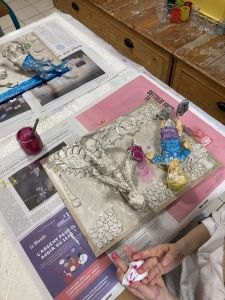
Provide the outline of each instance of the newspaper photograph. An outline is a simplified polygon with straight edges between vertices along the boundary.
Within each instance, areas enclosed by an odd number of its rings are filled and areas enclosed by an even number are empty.
[[[5,122],[18,115],[19,115],[22,117],[23,117],[25,113],[30,112],[31,110],[30,106],[27,104],[23,97],[21,95],[14,98],[5,103],[0,105],[0,123],[4,124]]]
[[[43,159],[47,156],[61,149],[61,148],[66,145],[64,142],[54,148],[38,160],[31,163],[25,167],[18,171],[8,178],[8,179],[11,184],[30,212],[32,210],[55,195],[56,194],[56,190],[51,180],[47,175],[40,162],[40,159]]]
[[[54,128],[47,131],[43,138],[45,147],[40,154],[35,157],[28,157],[19,149],[5,160],[1,162],[0,169],[1,178],[0,185],[1,192],[0,209],[0,220],[4,220],[7,225],[8,230],[14,234],[14,238],[18,241],[21,248],[28,258],[30,263],[34,268],[42,281],[42,288],[49,293],[49,299],[68,300],[78,299],[77,300],[91,299],[95,300],[104,299],[115,299],[120,294],[123,289],[116,277],[116,269],[109,257],[104,255],[97,259],[85,239],[75,221],[65,207],[50,179],[45,172],[41,163],[48,155],[55,152],[87,132],[73,117]]]
[[[0,138],[1,138],[9,134],[14,131],[19,124],[21,124],[21,128],[25,121],[26,122],[32,121],[34,119],[34,115],[30,106],[26,101],[23,96],[23,94],[12,99],[5,103],[1,104],[0,105]]]
[[[76,51],[63,59],[64,63],[65,61],[71,70],[60,78],[56,78],[39,87],[35,88],[31,91],[33,97],[38,101],[41,106],[44,106],[61,97],[65,95],[70,92],[72,92],[75,98],[80,96],[83,92],[87,93],[89,89],[87,86],[79,94],[78,88],[79,88],[105,74],[105,72],[81,49]]]

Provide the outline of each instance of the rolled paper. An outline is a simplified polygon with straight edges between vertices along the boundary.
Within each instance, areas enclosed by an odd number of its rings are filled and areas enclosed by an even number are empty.
[[[180,8],[176,7],[174,8],[173,9],[171,15],[171,22],[174,23],[178,23],[180,22],[181,10]]]
[[[189,20],[190,12],[190,7],[186,6],[184,6],[180,8],[181,11],[180,16],[180,20],[183,22],[185,22]]]

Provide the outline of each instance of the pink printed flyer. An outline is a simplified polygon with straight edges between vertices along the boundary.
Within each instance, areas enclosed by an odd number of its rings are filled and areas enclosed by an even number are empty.
[[[62,300],[78,300],[87,299],[98,300],[103,298],[118,282],[116,276],[116,271],[115,267],[109,258],[105,254],[97,259],[94,255],[75,222],[66,208],[63,209],[39,226],[20,242],[23,248],[53,299]]]
[[[173,96],[164,89],[159,87],[153,80],[140,75],[140,76],[126,84],[121,88],[78,116],[77,119],[90,131],[94,131],[105,125],[107,125],[120,116],[130,112],[142,104],[146,101],[150,101],[151,97],[164,107],[169,105],[176,108],[178,103],[175,96]],[[190,109],[182,118],[182,122],[188,131],[196,140],[207,148],[222,165],[220,168],[190,190],[184,194],[168,208],[168,212],[180,223],[192,211],[218,186],[225,180],[225,138],[217,131],[213,128]]]

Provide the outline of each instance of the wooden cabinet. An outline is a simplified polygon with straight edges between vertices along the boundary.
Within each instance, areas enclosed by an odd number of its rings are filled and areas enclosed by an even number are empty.
[[[225,125],[225,88],[218,84],[217,84],[200,72],[194,69],[183,62],[179,60],[177,60],[174,65],[174,67],[171,85],[174,89],[194,103],[216,119]]]
[[[139,35],[133,30],[120,23],[96,7],[91,5],[89,2],[81,0],[71,1],[73,0],[55,0],[55,6],[61,10],[73,16],[80,21],[98,35],[109,43],[122,54],[137,63],[145,67],[152,74],[163,81],[169,84],[169,77],[171,72],[172,62],[172,55],[147,39]]]

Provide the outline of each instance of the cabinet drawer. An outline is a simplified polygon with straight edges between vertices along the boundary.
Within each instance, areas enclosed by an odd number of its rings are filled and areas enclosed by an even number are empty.
[[[186,97],[209,114],[222,123],[225,124],[225,88],[218,85],[210,79],[204,76],[204,75],[188,66],[183,63],[178,61],[175,68],[174,73],[174,77],[172,83],[172,87],[185,97]]]
[[[162,49],[148,41],[143,41],[143,38],[138,38],[137,33],[126,27],[118,21],[114,20],[108,15],[102,11],[86,2],[81,0],[72,1],[68,1],[55,0],[55,5],[60,9],[70,14],[80,21],[94,32],[113,46],[122,54],[139,64],[143,66],[155,76],[168,84],[171,69],[172,59],[171,55]]]

